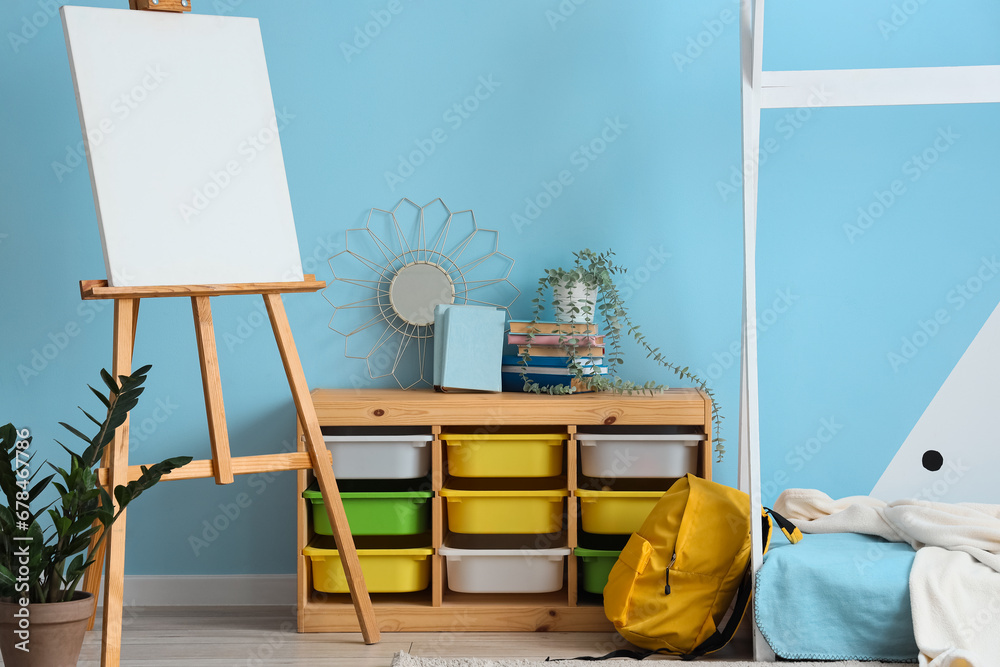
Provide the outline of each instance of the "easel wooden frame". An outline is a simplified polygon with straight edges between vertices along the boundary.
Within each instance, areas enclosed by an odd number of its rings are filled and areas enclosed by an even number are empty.
[[[333,470],[281,297],[281,293],[316,292],[327,285],[308,274],[296,282],[126,287],[111,287],[106,280],[80,281],[81,299],[114,299],[113,376],[130,374],[139,306],[142,298],[189,297],[192,303],[212,453],[212,459],[193,461],[163,477],[163,481],[214,477],[217,484],[233,483],[234,475],[312,469],[319,483],[365,644],[378,643],[380,634]],[[211,296],[257,294],[262,294],[305,438],[307,452],[300,452],[231,458],[210,302]],[[87,555],[95,561],[85,574],[83,589],[96,596],[99,592],[101,563],[104,567],[105,593],[103,611],[101,667],[119,667],[121,653],[126,515],[123,511],[98,549],[94,549],[98,535],[93,536]],[[99,471],[99,482],[110,489],[138,478],[142,466],[128,466],[129,419],[116,432]],[[191,12],[191,0],[129,0],[130,9],[175,12]],[[88,629],[95,623],[92,616]]]
[[[232,483],[235,475],[293,470],[312,469],[318,479],[345,571],[364,641],[368,644],[379,642],[379,631],[353,542],[333,471],[281,297],[281,293],[312,292],[324,288],[326,283],[308,274],[302,282],[148,287],[109,287],[104,280],[80,281],[81,299],[114,299],[114,341],[113,376],[131,373],[139,301],[145,298],[190,297],[192,302],[212,449],[212,459],[195,461],[163,477],[163,481],[214,477],[219,485]],[[231,458],[224,412],[217,353],[209,299],[214,295],[259,294],[263,296],[307,445],[307,453],[300,452]],[[103,613],[101,667],[117,667],[120,661],[126,520],[126,510],[111,528],[103,549],[90,554],[96,565],[87,570],[83,589],[96,595],[100,585],[100,563],[105,560],[105,595]],[[141,466],[128,466],[129,419],[117,430],[105,458],[107,467],[99,469],[99,481],[110,489],[138,478]]]
[[[739,435],[739,484],[751,497],[750,517],[759,517],[761,509],[758,373],[756,334],[756,236],[759,175],[757,169],[759,152],[761,110],[776,108],[882,106],[944,104],[1000,103],[1000,66],[972,66],[847,70],[763,71],[764,0],[741,0],[740,31],[741,47],[744,240],[744,278]],[[775,661],[775,655],[759,631],[754,617],[754,658],[758,661]],[[761,567],[761,521],[751,520],[753,574]]]

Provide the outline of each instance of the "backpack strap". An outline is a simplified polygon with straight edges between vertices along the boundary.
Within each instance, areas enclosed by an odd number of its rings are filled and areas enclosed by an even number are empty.
[[[730,642],[746,614],[749,607],[752,589],[751,574],[752,561],[748,563],[744,578],[738,590],[734,609],[725,627],[718,630],[694,650],[687,654],[681,656],[681,660],[692,660],[702,656],[719,650]],[[800,530],[784,517],[769,508],[763,508],[762,518],[763,530],[762,535],[763,549],[766,554],[771,539],[773,528],[775,522],[792,545],[797,543],[803,538]]]
[[[733,612],[724,627],[719,629],[699,646],[689,653],[680,656],[682,660],[692,660],[721,649],[731,641],[747,612],[751,595],[751,574],[749,564],[744,578],[738,590]]]
[[[720,650],[731,641],[746,614],[749,604],[751,592],[749,565],[738,590],[734,610],[725,626],[715,632],[700,645],[689,653],[678,656],[683,660],[693,660],[707,654]],[[620,649],[599,657],[589,656],[584,656],[568,659],[554,659],[550,657],[546,658],[546,662],[552,662],[564,660],[598,661],[619,658],[629,658],[637,660],[641,660],[658,653],[677,655],[664,650],[651,650],[639,651],[624,649]]]
[[[578,661],[598,661],[621,658],[626,658],[638,660],[642,660],[659,651],[647,650],[640,651],[624,649],[620,649],[608,653],[602,656],[582,656],[574,658],[566,658],[558,659],[547,657],[545,662],[569,661],[569,660]]]
[[[790,521],[777,512],[770,508],[764,507],[763,511],[770,515],[791,544],[796,544],[802,540],[803,536],[799,528]]]

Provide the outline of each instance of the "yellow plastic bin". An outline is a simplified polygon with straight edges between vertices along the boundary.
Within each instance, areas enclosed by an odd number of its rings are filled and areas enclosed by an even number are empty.
[[[585,532],[599,534],[630,534],[638,530],[651,510],[662,496],[665,491],[593,491],[579,488],[575,493],[579,497],[582,522],[582,527]]]
[[[569,436],[565,433],[498,433],[474,434],[442,433],[439,438],[447,444],[448,462],[448,472],[455,477],[553,477],[562,474],[563,444]]]
[[[423,591],[429,584],[432,549],[428,547],[403,549],[358,549],[357,551],[368,590],[373,593],[406,592]],[[346,576],[337,550],[308,546],[301,552],[311,560],[314,590],[330,593],[349,593]]]
[[[545,534],[558,532],[562,528],[563,500],[568,494],[567,489],[502,491],[484,490],[466,490],[443,488],[440,492],[447,503],[448,528],[455,533],[480,534]]]

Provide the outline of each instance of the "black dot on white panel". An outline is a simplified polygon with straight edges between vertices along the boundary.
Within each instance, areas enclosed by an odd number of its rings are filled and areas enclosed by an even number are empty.
[[[943,466],[943,457],[937,450],[927,450],[922,457],[922,464],[924,468],[930,471],[937,471]]]

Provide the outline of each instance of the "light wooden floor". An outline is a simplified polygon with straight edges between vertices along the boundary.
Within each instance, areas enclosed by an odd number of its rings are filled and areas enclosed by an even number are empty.
[[[384,667],[390,665],[395,651],[406,651],[417,656],[522,657],[542,660],[546,657],[567,658],[585,655],[599,655],[627,645],[614,633],[382,633],[381,643],[371,646],[364,645],[359,633],[296,633],[295,607],[130,607],[125,610],[122,667]],[[87,635],[78,667],[97,667],[100,654],[100,632],[96,629]],[[746,627],[742,627],[739,636],[716,659],[749,659],[750,643]]]

